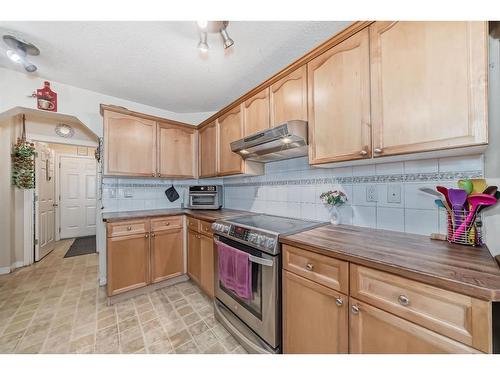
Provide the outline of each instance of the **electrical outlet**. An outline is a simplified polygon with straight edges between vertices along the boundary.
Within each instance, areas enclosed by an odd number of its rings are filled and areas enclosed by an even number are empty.
[[[387,187],[387,202],[390,203],[401,203],[401,185],[399,184],[389,184]]]
[[[378,198],[377,185],[367,185],[366,190],[366,201],[369,202],[377,202],[378,200]]]

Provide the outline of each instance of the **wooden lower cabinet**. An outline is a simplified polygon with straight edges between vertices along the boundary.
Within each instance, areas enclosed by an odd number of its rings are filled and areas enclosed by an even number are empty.
[[[213,238],[208,236],[202,235],[200,237],[200,251],[201,265],[200,286],[210,297],[214,298],[214,245]]]
[[[139,235],[121,236],[108,238],[107,245],[107,257],[108,261],[107,270],[107,282],[108,296],[112,296],[124,292],[145,286],[149,283],[149,234],[137,234]]]
[[[290,354],[311,353],[348,353],[348,298],[344,295],[324,286],[284,270],[283,275],[283,306],[284,318],[283,322],[284,338],[284,353]]]
[[[466,353],[480,353],[479,351],[415,324],[367,304],[351,298],[350,303],[349,330],[349,352],[357,354],[409,354]]]
[[[214,294],[214,245],[212,236],[201,234],[192,230],[188,230],[188,273],[191,279],[208,295],[213,298]],[[203,221],[200,226],[203,226]]]
[[[188,274],[192,280],[199,284],[201,277],[201,247],[200,240],[201,236],[196,232],[189,230],[188,233]]]
[[[112,296],[178,276],[184,274],[184,264],[183,225],[180,216],[150,219],[133,220],[107,224],[107,284],[108,296]]]
[[[178,228],[174,229],[152,233],[151,242],[151,282],[153,283],[162,281],[173,277],[180,276],[183,272],[183,239],[182,241],[183,232],[183,228]]]

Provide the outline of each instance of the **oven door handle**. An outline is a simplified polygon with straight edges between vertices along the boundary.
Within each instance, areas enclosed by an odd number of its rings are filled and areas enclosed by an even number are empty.
[[[265,266],[267,266],[272,267],[274,264],[273,260],[266,259],[258,257],[252,255],[248,255],[249,259],[251,262]]]

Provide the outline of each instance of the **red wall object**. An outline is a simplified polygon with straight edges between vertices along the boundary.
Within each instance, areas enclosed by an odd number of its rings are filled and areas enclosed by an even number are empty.
[[[44,87],[40,89],[37,89],[36,93],[37,99],[37,108],[43,110],[57,112],[57,93],[53,92],[50,87],[50,81],[44,81]]]

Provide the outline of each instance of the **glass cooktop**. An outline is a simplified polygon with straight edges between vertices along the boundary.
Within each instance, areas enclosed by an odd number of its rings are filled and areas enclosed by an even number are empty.
[[[263,214],[258,214],[254,215],[247,215],[238,217],[234,217],[226,220],[229,223],[250,228],[259,229],[273,232],[279,235],[286,235],[310,229],[325,224],[320,222],[289,218],[285,217],[275,216]]]

